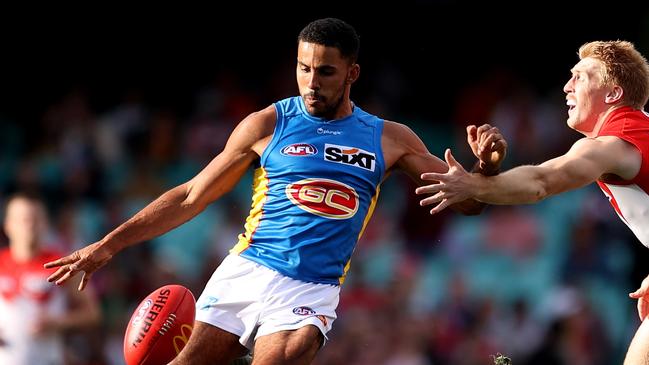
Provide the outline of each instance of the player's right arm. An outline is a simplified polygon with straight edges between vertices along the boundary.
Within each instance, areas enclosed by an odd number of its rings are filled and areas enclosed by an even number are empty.
[[[417,194],[434,194],[420,202],[422,206],[438,203],[431,211],[431,213],[439,212],[449,204],[471,198],[490,204],[516,204],[535,203],[547,197],[584,186],[610,174],[629,180],[636,176],[640,169],[641,157],[640,152],[631,144],[617,137],[606,136],[595,138],[583,138],[577,141],[567,153],[536,166],[521,166],[491,177],[467,173],[453,158],[449,151],[445,155],[450,168],[446,174],[437,173],[423,174],[422,178],[426,180],[434,180],[438,182],[417,189]]]
[[[46,268],[58,267],[60,268],[47,279],[51,282],[55,281],[58,286],[81,271],[84,273],[78,290],[83,290],[92,273],[104,265],[119,251],[134,244],[154,238],[184,223],[200,213],[211,203],[232,189],[249,167],[262,153],[272,136],[276,119],[275,107],[271,106],[248,116],[233,131],[223,151],[218,155],[199,173],[189,181],[166,192],[99,241],[82,248],[63,258],[47,263]]]
[[[420,186],[426,183],[420,177],[422,173],[434,171],[440,174],[448,170],[447,164],[443,161],[430,153],[425,145],[417,135],[409,128],[402,124],[385,120],[382,138],[382,147],[386,166],[386,170],[398,169],[406,173]],[[479,168],[482,173],[496,173],[505,156],[507,144],[498,131],[487,124],[478,128],[474,126],[467,129],[469,143],[472,149],[481,162]],[[478,214],[484,209],[484,204],[472,199],[454,201],[452,207],[455,211],[468,215]]]

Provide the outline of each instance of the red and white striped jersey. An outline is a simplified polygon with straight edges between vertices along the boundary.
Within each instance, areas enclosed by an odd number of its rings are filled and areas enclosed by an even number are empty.
[[[614,136],[622,139],[634,145],[640,152],[642,156],[642,161],[639,173],[632,180],[610,179],[605,181],[597,180],[598,185],[608,197],[615,210],[624,223],[633,231],[642,244],[649,247],[649,114],[629,107],[624,107],[613,112],[600,130],[597,136]]]

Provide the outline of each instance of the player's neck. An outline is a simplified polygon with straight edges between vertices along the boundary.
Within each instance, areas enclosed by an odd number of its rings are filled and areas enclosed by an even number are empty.
[[[598,118],[591,132],[585,134],[587,137],[592,138],[596,137],[613,112],[618,109],[622,107],[621,105],[614,105],[609,108],[598,116]]]
[[[343,102],[342,109],[342,115],[337,118],[338,119],[343,118],[352,114],[354,109],[354,104],[351,100],[347,99]]]
[[[354,103],[348,98],[344,98],[346,99],[343,99],[332,118],[329,119],[333,120],[337,120],[342,119],[352,114],[355,106]]]
[[[343,94],[336,111],[333,116],[330,120],[337,120],[342,119],[352,114],[354,109],[354,104],[350,98],[350,92],[351,90],[349,85],[347,85],[344,90]]]

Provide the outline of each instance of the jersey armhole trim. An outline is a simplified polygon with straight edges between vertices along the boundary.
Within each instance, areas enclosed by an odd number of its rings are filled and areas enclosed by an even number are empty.
[[[260,158],[260,165],[261,167],[265,166],[266,160],[270,153],[278,143],[282,134],[284,127],[284,112],[280,103],[273,103],[276,115],[276,121],[273,135],[269,143],[264,150]]]

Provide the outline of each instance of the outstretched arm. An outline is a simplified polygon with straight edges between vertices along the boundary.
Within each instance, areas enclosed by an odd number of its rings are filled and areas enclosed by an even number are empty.
[[[633,146],[616,137],[601,137],[596,139],[584,138],[576,142],[566,154],[543,163],[537,166],[521,166],[492,177],[468,173],[455,161],[450,151],[446,151],[446,160],[450,167],[447,173],[422,174],[422,179],[437,181],[436,183],[418,188],[416,194],[434,194],[421,200],[421,205],[438,204],[431,210],[431,214],[437,213],[454,202],[472,198],[490,204],[514,204],[535,203],[549,196],[578,188],[593,182],[605,174],[614,174],[626,179],[633,178],[640,168],[640,154]]]
[[[430,153],[419,137],[407,126],[395,122],[385,121],[382,142],[382,146],[387,169],[396,168],[402,170],[412,178],[419,186],[426,183],[421,178],[421,173],[433,171],[441,174],[449,169],[446,163]],[[488,126],[481,129],[475,128],[472,133],[467,129],[469,143],[476,156],[484,156],[484,161],[478,169],[485,172],[496,173],[505,154],[506,144],[497,130]],[[470,199],[462,201],[455,201],[451,208],[463,214],[477,214],[484,208],[484,203]],[[499,152],[495,152],[495,148],[499,148]]]
[[[260,156],[273,133],[276,116],[273,105],[261,111],[250,115],[241,122],[232,133],[223,151],[217,156],[197,175],[189,181],[166,192],[124,223],[108,234],[103,239],[60,259],[47,263],[45,268],[58,267],[60,268],[47,279],[51,282],[55,281],[58,286],[80,272],[84,273],[79,287],[80,291],[86,286],[91,274],[109,261],[114,254],[129,246],[158,236],[186,222],[204,210],[206,206],[230,190],[237,183],[253,161]]]

